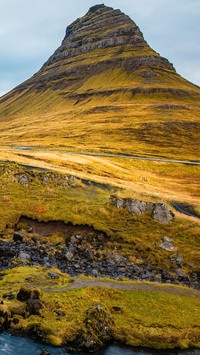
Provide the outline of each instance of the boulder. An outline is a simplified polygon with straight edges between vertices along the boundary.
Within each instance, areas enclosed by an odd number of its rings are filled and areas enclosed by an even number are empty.
[[[24,235],[22,234],[24,233],[19,232],[15,232],[13,236],[13,241],[18,242],[23,242]]]
[[[174,213],[168,209],[168,208],[165,204],[159,203],[155,203],[153,209],[152,214],[152,218],[162,224],[168,224],[174,217]]]
[[[24,261],[27,261],[31,259],[31,255],[25,252],[21,251],[20,250],[19,257],[20,259]]]
[[[169,238],[165,236],[163,239],[162,243],[159,245],[159,247],[167,251],[172,252],[174,250],[173,239]]]
[[[39,299],[40,295],[40,291],[36,289],[31,289],[24,286],[23,285],[20,289],[20,290],[17,295],[17,299],[22,302],[26,302],[30,299]]]
[[[84,326],[85,324],[85,332],[74,341],[73,348],[83,351],[93,352],[103,347],[107,344],[112,340],[112,330],[113,320],[111,315],[108,309],[104,305],[97,303],[99,304],[93,304],[85,313]]]
[[[43,306],[39,299],[29,299],[27,302],[27,307],[26,309],[30,316],[31,315],[40,315],[40,311],[43,307]]]

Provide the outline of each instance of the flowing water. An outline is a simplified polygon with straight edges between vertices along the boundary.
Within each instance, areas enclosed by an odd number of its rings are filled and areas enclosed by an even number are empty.
[[[48,350],[51,355],[65,355],[70,354],[63,348],[55,348],[36,343],[31,340],[26,338],[16,337],[10,335],[6,333],[2,333],[0,336],[0,355],[6,355],[4,354],[13,355],[40,355],[43,350]],[[132,349],[118,346],[114,345],[107,348],[107,349],[99,351],[94,355],[200,355],[200,349],[196,350],[187,350],[183,351],[173,350],[166,350],[158,351],[150,350]],[[85,355],[90,353],[81,353]],[[73,354],[75,355],[81,355],[80,354]]]

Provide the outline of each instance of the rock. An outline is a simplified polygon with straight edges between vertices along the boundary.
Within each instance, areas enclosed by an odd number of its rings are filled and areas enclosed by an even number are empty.
[[[98,271],[95,269],[92,270],[92,274],[94,277],[98,277]]]
[[[160,244],[159,247],[167,251],[172,252],[174,249],[174,247],[172,243],[166,242],[164,242]]]
[[[18,242],[16,241],[23,242],[24,235],[20,232],[15,232],[13,237],[13,241]]]
[[[84,321],[85,329],[84,333],[75,340],[73,347],[82,351],[92,352],[97,350],[103,347],[111,341],[112,337],[112,330],[113,320],[111,314],[105,306],[101,304],[93,304],[85,313],[85,317]]]
[[[50,352],[47,350],[42,350],[40,354],[41,355],[50,355]]]
[[[73,260],[73,256],[74,256],[73,252],[69,251],[65,254],[65,255],[68,261],[72,261]]]
[[[24,174],[16,174],[14,175],[15,177],[21,185],[25,185],[28,184],[29,180],[30,180],[29,177]]]
[[[128,212],[133,214],[136,215],[140,215],[141,213],[139,206],[139,202],[138,204],[139,201],[131,199],[127,199],[129,200],[126,200],[126,208]]]
[[[51,279],[59,279],[60,277],[60,275],[54,272],[48,272],[47,276],[48,275]]]
[[[124,207],[125,203],[125,200],[121,198],[117,199],[116,203],[116,207],[119,209],[123,207]]]
[[[54,310],[54,314],[55,313],[60,317],[64,317],[65,315],[65,313],[59,310]]]
[[[12,321],[12,323],[16,325],[20,323],[18,322],[20,322],[18,318],[13,318]]]
[[[185,273],[180,269],[176,269],[175,272],[178,276],[180,279],[188,279],[188,275]]]
[[[173,239],[170,238],[166,236],[163,237],[163,242],[169,243],[173,243]]]
[[[161,275],[157,274],[154,276],[154,280],[152,281],[160,283],[162,282],[162,278]]]
[[[154,206],[152,213],[152,218],[159,222],[160,223],[164,224],[168,224],[174,217],[174,216],[173,212],[169,210],[167,206],[161,203],[156,203]]]
[[[17,299],[22,302],[25,302],[29,300],[30,299],[39,299],[40,295],[40,291],[36,289],[30,289],[24,286],[23,285],[20,289],[20,290],[17,295]]]
[[[31,258],[30,254],[26,253],[22,251],[20,251],[19,256],[20,259],[26,261],[30,260]]]
[[[118,306],[113,306],[112,309],[116,312],[121,312],[122,310],[122,308]]]
[[[87,247],[87,249],[86,250],[88,254],[90,259],[93,260],[94,258],[94,251],[91,247]]]
[[[12,293],[8,293],[10,294],[3,294],[2,298],[3,296],[3,299],[7,299],[6,298],[9,300],[14,300],[15,299],[15,295]]]
[[[183,258],[178,253],[176,254],[172,254],[174,255],[170,256],[170,259],[172,263],[176,263],[178,265],[176,266],[182,267],[182,266],[184,262]]]
[[[141,277],[143,280],[148,279],[154,278],[154,273],[143,273],[141,276]]]
[[[36,299],[29,299],[27,302],[27,311],[29,314],[30,315],[40,315],[40,311],[43,307],[42,302],[41,304],[40,300]]]
[[[73,236],[72,235],[71,240],[72,245],[76,245],[78,242],[78,241],[77,237]]]

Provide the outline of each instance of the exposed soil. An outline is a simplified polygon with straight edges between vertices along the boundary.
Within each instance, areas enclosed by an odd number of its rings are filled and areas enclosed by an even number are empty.
[[[62,221],[54,221],[42,222],[44,221],[38,222],[40,221],[24,216],[22,216],[19,221],[15,227],[16,230],[23,226],[23,228],[27,230],[31,228],[32,232],[36,234],[44,237],[45,236],[50,236],[58,231],[67,235],[67,237],[70,237],[75,234],[80,234],[84,237],[91,233],[94,235],[101,234],[103,234],[105,238],[107,236],[106,235],[100,231],[96,230],[91,226],[87,225],[74,225],[71,223],[66,223]]]

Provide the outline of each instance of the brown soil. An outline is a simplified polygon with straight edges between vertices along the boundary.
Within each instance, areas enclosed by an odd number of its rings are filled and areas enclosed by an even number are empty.
[[[32,219],[24,216],[22,216],[19,221],[15,227],[16,229],[22,227],[27,230],[32,227],[32,233],[36,234],[40,236],[50,236],[55,233],[58,232],[62,232],[60,233],[66,234],[67,237],[71,237],[72,235],[76,235],[80,234],[82,236],[87,236],[87,235],[92,233],[94,235],[103,234],[105,234],[100,231],[96,230],[92,227],[86,224],[87,225],[74,225],[71,223],[65,223],[62,221],[56,221],[40,222],[37,220]]]

